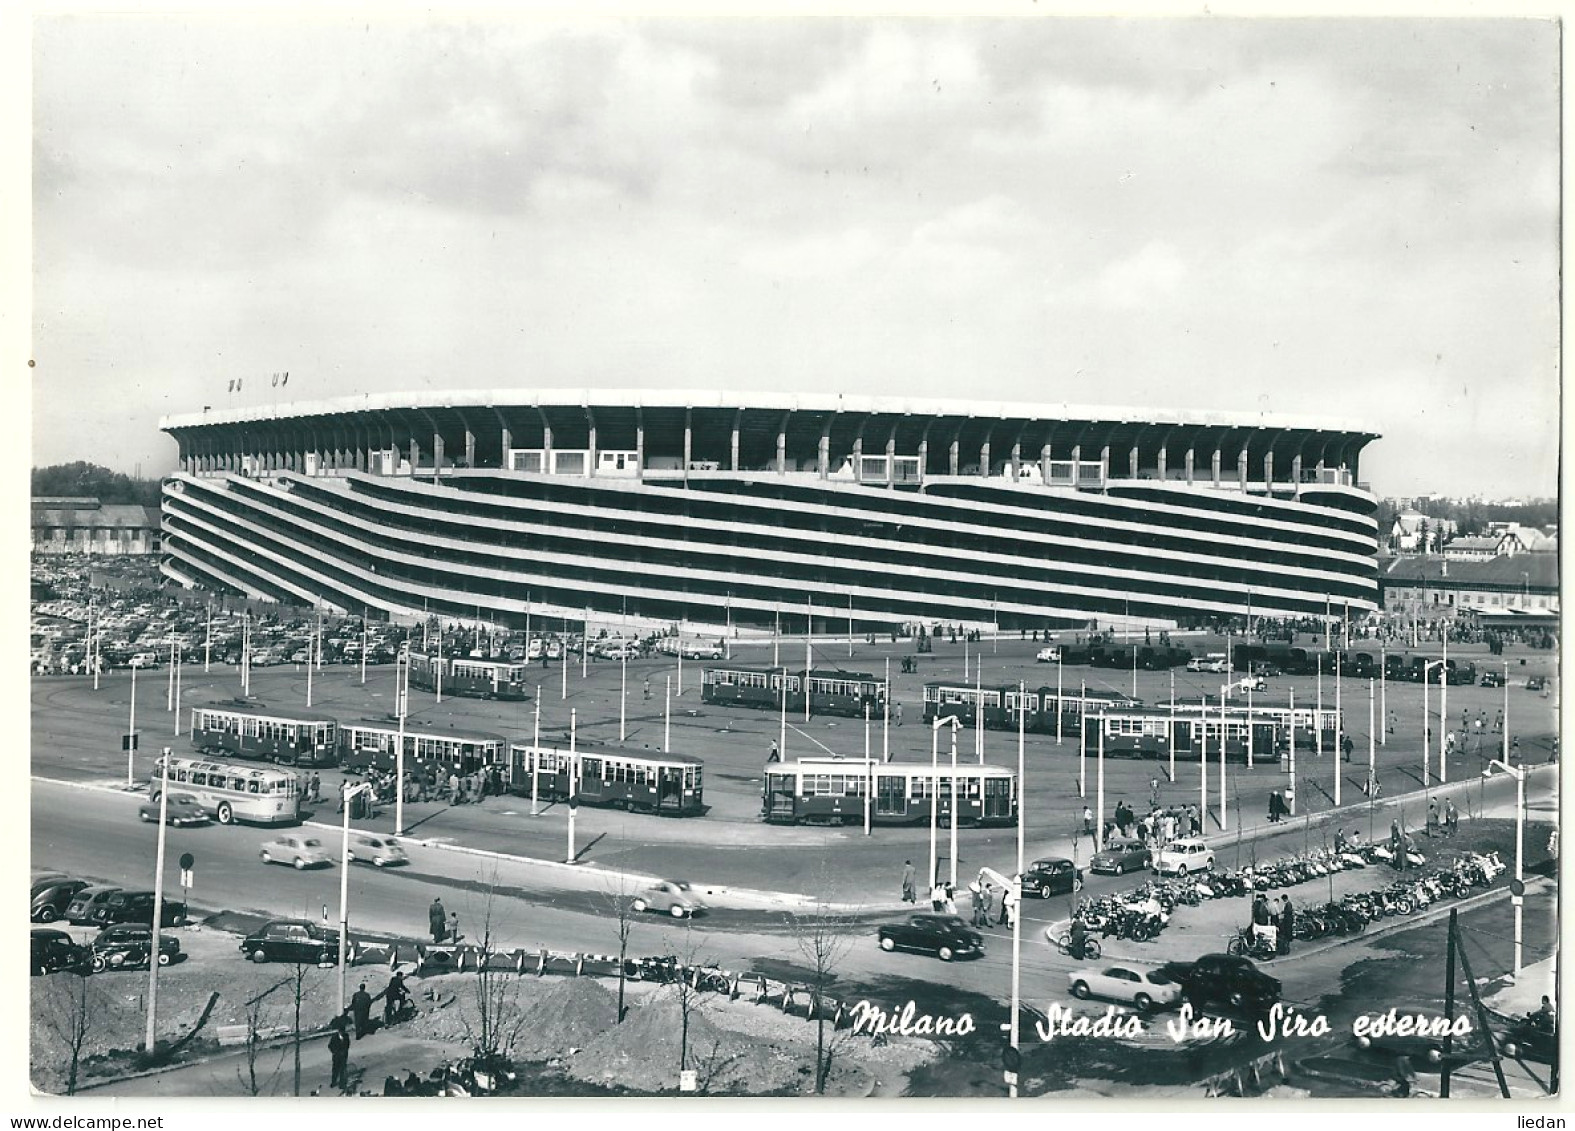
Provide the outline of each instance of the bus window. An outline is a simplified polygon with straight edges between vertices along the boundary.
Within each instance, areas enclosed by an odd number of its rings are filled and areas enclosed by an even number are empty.
[[[259,794],[259,783],[255,780],[247,782],[247,792],[253,794]]]

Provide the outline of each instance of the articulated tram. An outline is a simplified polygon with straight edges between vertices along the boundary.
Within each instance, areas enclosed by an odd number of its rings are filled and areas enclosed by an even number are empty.
[[[403,729],[406,772],[424,772],[428,765],[436,766],[443,774],[469,774],[490,765],[504,763],[508,740],[496,734],[460,730],[407,719]],[[401,727],[396,719],[384,720],[365,720],[340,726],[346,769],[361,771],[371,768],[392,772],[396,769]]]
[[[954,716],[969,728],[977,725],[978,712],[982,709],[985,729],[1018,730],[1019,697],[1024,712],[1023,729],[1030,733],[1053,734],[1060,733],[1073,736],[1082,733],[1082,718],[1113,709],[1131,709],[1141,707],[1143,701],[1106,689],[1064,689],[1058,694],[1053,686],[1020,691],[1016,686],[976,688],[965,683],[933,682],[925,684],[923,718],[927,722]]]
[[[508,787],[511,793],[555,801],[570,800],[586,804],[668,816],[703,816],[703,761],[690,755],[599,745],[577,749],[572,755],[566,747],[514,743],[509,748]]]
[[[1223,741],[1226,761],[1243,764],[1275,761],[1288,746],[1292,712],[1287,705],[1227,704],[1222,715],[1219,704],[1202,705],[1195,699],[1152,707],[1091,713],[1082,741],[1083,754],[1095,757],[1102,746],[1105,757],[1167,759],[1173,754],[1178,761],[1197,761],[1206,753],[1210,759],[1217,759]],[[1322,736],[1322,750],[1334,751],[1336,712],[1297,708],[1296,750],[1309,752],[1318,748],[1319,738],[1312,728],[1316,718],[1329,728]]]
[[[807,672],[790,671],[784,668],[728,667],[706,667],[702,676],[702,701],[709,704],[781,710],[783,703],[783,686],[786,681],[786,710],[790,713],[803,713],[807,692],[810,714],[863,717],[867,707],[871,719],[881,719],[885,709],[887,686],[884,678],[861,672],[849,672],[832,669],[812,669]]]
[[[955,817],[961,827],[1015,825],[1018,815],[1017,776],[1010,770],[982,764],[932,767],[918,763],[887,763],[839,758],[811,758],[765,766],[761,817],[768,823],[842,825],[863,824],[868,796],[872,825],[909,825],[927,823],[934,812],[941,827],[949,827]]]
[[[310,767],[334,765],[338,760],[337,722],[328,716],[295,714],[270,710],[262,704],[248,703],[234,705],[214,704],[191,708],[190,733],[192,745],[202,754],[229,756]]]
[[[1293,722],[1297,750],[1333,750],[1342,731],[1340,714],[1328,703],[1332,696],[1325,694],[1326,704],[1321,710],[1311,697],[1292,708],[1288,699],[1283,701],[1265,696],[1254,696],[1249,704],[1245,697],[1226,703],[1226,717],[1245,718],[1249,712],[1253,720],[1269,720],[1276,727],[1276,742],[1283,747],[1289,740]],[[1155,709],[1168,711],[1172,706],[1178,714],[1196,715],[1200,712],[1219,718],[1220,702],[1218,696],[1205,695],[1161,701]]]
[[[506,700],[522,700],[527,697],[526,686],[527,665],[523,662],[498,659],[452,658],[412,651],[409,655],[409,684],[420,689],[456,696]]]

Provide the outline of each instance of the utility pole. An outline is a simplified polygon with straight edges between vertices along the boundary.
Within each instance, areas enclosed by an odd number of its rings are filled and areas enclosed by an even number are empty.
[[[162,762],[162,782],[159,801],[160,807],[156,854],[154,905],[152,919],[151,949],[149,955],[149,979],[148,1002],[144,1048],[150,1057],[154,1054],[157,1004],[157,982],[161,942],[165,848],[166,844],[170,747],[164,747]]]
[[[577,722],[577,709],[571,709],[571,727],[567,790],[569,807],[567,824],[568,846],[565,862],[572,865],[575,861],[575,825],[577,810],[578,763],[576,748]]]

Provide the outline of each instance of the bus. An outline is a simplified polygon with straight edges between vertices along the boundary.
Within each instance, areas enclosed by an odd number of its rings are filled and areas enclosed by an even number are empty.
[[[1143,701],[1106,689],[1064,689],[1058,694],[1053,686],[1022,690],[1023,729],[1031,734],[1081,734],[1083,717],[1107,710],[1140,708]],[[977,726],[977,712],[982,704],[985,729],[1018,730],[1019,691],[1017,685],[978,688],[964,683],[932,682],[924,685],[924,721],[932,723],[938,718],[956,717],[967,727]]]
[[[1017,782],[1013,771],[983,764],[930,767],[917,763],[889,763],[839,758],[815,758],[765,765],[761,818],[768,823],[839,825],[863,824],[867,791],[870,798],[870,821],[879,825],[914,825],[931,821],[933,795],[937,822],[949,828],[955,816],[960,827],[1016,825],[1018,813]]]
[[[500,735],[437,726],[433,724],[407,720],[403,728],[404,738],[405,771],[421,772],[431,765],[444,774],[470,774],[486,766],[505,764],[507,740]],[[363,720],[341,726],[343,761],[346,768],[359,773],[374,768],[387,772],[395,772],[401,727],[396,719],[387,721]]]
[[[834,715],[861,718],[867,709],[872,719],[882,718],[886,708],[887,688],[885,679],[868,673],[826,669],[812,669],[803,673],[779,668],[716,666],[704,668],[702,675],[702,701],[716,705],[779,709],[783,707],[783,682],[786,681],[786,710],[795,713],[804,712],[806,690],[809,698],[809,712],[813,715]]]
[[[411,685],[420,689],[457,696],[519,701],[526,698],[527,664],[505,659],[451,658],[412,651],[409,655],[409,679]]]
[[[270,710],[261,703],[237,703],[233,705],[213,704],[191,708],[190,733],[192,744],[200,754],[254,759],[307,767],[333,766],[338,762],[338,723],[329,716],[292,714]]]
[[[578,762],[573,797],[579,803],[666,816],[699,816],[707,810],[703,802],[703,762],[690,755],[637,750],[614,746],[595,746],[579,749],[572,755],[565,747],[515,743],[509,748],[508,787],[511,793],[557,801],[570,798],[570,767]]]
[[[172,793],[177,791],[194,796],[199,803],[213,812],[217,821],[226,825],[239,821],[266,825],[297,824],[300,820],[300,784],[296,774],[286,770],[237,765],[197,758],[169,755],[169,786]],[[149,782],[150,797],[157,801],[163,789],[165,755],[155,759]]]

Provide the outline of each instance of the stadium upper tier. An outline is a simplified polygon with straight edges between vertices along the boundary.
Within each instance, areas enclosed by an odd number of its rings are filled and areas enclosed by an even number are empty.
[[[807,610],[866,632],[914,621],[1030,627],[1115,621],[1186,622],[1224,614],[1322,614],[1327,607],[1370,610],[1376,604],[1374,499],[1358,480],[1360,450],[1377,435],[1354,425],[1257,415],[1149,414],[1065,406],[837,397],[540,390],[368,397],[170,417],[161,425],[180,445],[180,473],[167,482],[164,499],[165,572],[178,579],[277,599],[390,612],[523,620],[527,610],[578,618],[587,610],[672,621],[799,624]]]

